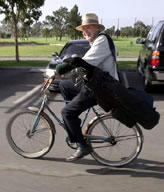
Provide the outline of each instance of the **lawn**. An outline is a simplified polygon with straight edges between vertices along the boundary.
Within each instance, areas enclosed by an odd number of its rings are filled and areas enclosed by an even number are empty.
[[[35,61],[37,60],[20,61],[20,62],[13,61],[9,60],[11,61],[0,61],[0,66],[9,67],[46,67],[49,61],[44,60],[43,62],[43,60],[39,60]],[[135,68],[136,66],[136,62],[134,61],[118,61],[117,64],[118,64],[118,68],[124,68],[126,67],[131,68],[131,67]]]
[[[32,45],[29,45],[25,46],[19,46],[19,56],[32,56],[30,57],[39,56],[50,56],[53,54],[51,53],[55,51],[59,52],[63,46],[47,45],[43,45],[35,46],[37,45],[30,46]],[[15,55],[15,47],[13,46],[0,46],[0,58],[1,56],[6,57],[16,56]]]
[[[0,66],[5,67],[46,67],[49,61],[43,60],[34,60],[22,61],[18,62],[10,60],[6,60],[4,61],[0,61]]]
[[[62,48],[65,43],[71,39],[65,38],[63,38],[62,41],[56,40],[56,38],[48,38],[47,42],[45,38],[29,38],[28,40],[22,41],[24,40],[19,40],[19,43],[29,43],[29,45],[20,45],[19,48],[19,55],[22,56],[51,56],[52,52],[56,51],[59,52]],[[113,38],[118,52],[118,57],[137,57],[141,47],[142,46],[135,43],[136,39],[134,38],[128,38],[130,39],[124,38],[118,38],[120,39]],[[3,56],[15,56],[15,49],[14,45],[2,46],[3,43],[13,43],[14,41],[14,39],[1,39],[0,42],[0,57]],[[41,44],[43,45],[31,45],[31,43]]]
[[[62,48],[67,41],[71,39],[67,38],[63,38],[62,41],[56,40],[56,38],[48,38],[47,40],[44,38],[30,38],[27,40],[19,40],[20,45],[19,46],[19,55],[22,56],[34,57],[45,56],[51,56],[54,51],[58,52],[59,53]],[[117,49],[118,53],[118,57],[137,57],[141,47],[142,46],[135,43],[136,39],[134,38],[118,38],[118,40],[115,36],[113,39]],[[0,57],[8,57],[15,56],[15,52],[14,39],[12,38],[10,39],[0,39]],[[37,67],[46,67],[49,61],[22,61],[18,62],[8,60],[10,61],[0,61],[0,66],[20,66],[25,67],[23,66],[32,67],[30,66]],[[118,66],[121,67],[136,67],[136,62],[130,61],[118,61]],[[26,43],[26,45],[22,45],[22,43]]]

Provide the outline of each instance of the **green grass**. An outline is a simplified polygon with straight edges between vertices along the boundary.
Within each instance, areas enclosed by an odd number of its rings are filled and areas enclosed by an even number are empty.
[[[58,43],[65,44],[66,41],[70,40],[70,38],[64,37],[63,36],[62,41],[57,40],[56,37],[47,38],[46,40],[46,38],[42,38],[38,37],[39,38],[35,37],[31,37],[27,39],[25,39],[23,40],[19,38],[18,41],[20,43],[26,43],[33,42],[45,44],[49,43],[53,44],[54,42],[54,44]],[[14,43],[15,39],[14,41],[14,38],[8,38],[4,39],[0,39],[0,43],[5,42]]]
[[[121,40],[123,41],[115,41],[115,43],[118,53],[118,57],[137,57],[139,53],[140,48],[141,50],[141,45],[135,43],[135,40],[123,40],[125,41]]]
[[[18,62],[9,60],[10,61],[0,61],[0,66],[7,67],[46,67],[49,61],[43,60],[45,61],[41,60],[28,60],[28,61],[26,60]]]
[[[136,63],[137,65],[136,61],[117,61],[118,68],[136,68]]]
[[[19,46],[19,56],[33,56],[31,57],[36,56],[50,56],[53,54],[51,53],[55,51],[59,52],[61,50],[62,46],[47,45],[33,46],[27,45],[29,46]],[[0,56],[6,57],[9,56],[15,56],[15,47],[13,46],[0,46]]]
[[[56,40],[56,38],[48,38],[47,42],[45,38],[29,38],[28,40],[22,41],[24,40],[19,40],[20,44],[22,42],[30,43],[28,42],[34,42],[44,44],[46,45],[23,45],[25,46],[20,45],[19,48],[19,55],[22,56],[51,56],[52,52],[56,51],[59,52],[67,41],[71,39],[67,38],[63,38],[62,41]],[[118,38],[120,39],[113,38],[118,52],[118,56],[121,57],[137,57],[141,47],[142,46],[135,43],[136,39],[134,38]],[[11,46],[0,46],[0,56],[15,56],[15,49],[14,45],[9,45]],[[13,43],[14,41],[14,39],[0,39],[0,45],[2,42],[6,42]],[[46,44],[48,43],[49,45]]]
[[[42,61],[37,60],[36,62],[36,60],[32,61],[30,60],[26,61],[22,61],[18,62],[9,60],[10,61],[0,61],[0,66],[9,67],[46,67],[49,61],[45,61],[41,60]],[[136,67],[136,62],[134,61],[118,61],[117,63],[119,68],[122,68],[129,67],[127,68]]]

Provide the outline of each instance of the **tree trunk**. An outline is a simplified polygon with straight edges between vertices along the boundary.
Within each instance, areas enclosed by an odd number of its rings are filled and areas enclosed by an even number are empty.
[[[15,22],[15,49],[16,57],[16,61],[19,62],[20,60],[19,59],[19,55],[18,42],[18,31],[17,22]]]

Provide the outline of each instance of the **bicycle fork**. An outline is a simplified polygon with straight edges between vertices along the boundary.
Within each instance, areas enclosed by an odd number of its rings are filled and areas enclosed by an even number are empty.
[[[40,120],[40,115],[44,108],[47,98],[47,96],[44,96],[40,109],[39,109],[35,107],[28,107],[29,110],[35,112],[37,112],[37,114],[32,126],[31,130],[28,131],[27,134],[28,137],[31,138],[35,132]]]

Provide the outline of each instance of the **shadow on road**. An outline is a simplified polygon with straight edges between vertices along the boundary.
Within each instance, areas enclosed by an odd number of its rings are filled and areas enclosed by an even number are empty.
[[[122,168],[109,168],[109,167],[98,169],[87,169],[87,172],[90,173],[97,175],[129,175],[132,177],[149,177],[161,179],[164,179],[164,162],[154,161],[144,159],[140,159],[135,160],[135,162]]]
[[[138,158],[132,163],[121,168],[105,167],[104,166],[98,163],[93,159],[81,159],[77,161],[73,162],[67,162],[69,163],[73,163],[81,165],[88,165],[95,166],[96,164],[97,168],[95,169],[87,169],[86,172],[97,175],[129,175],[132,177],[151,177],[153,178],[164,179],[164,162],[154,161],[149,160],[145,159]],[[39,160],[50,161],[57,161],[66,163],[65,159],[63,158],[45,157],[44,157]]]

